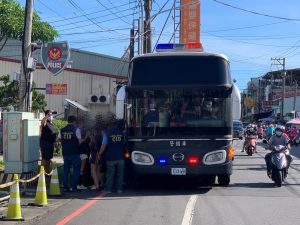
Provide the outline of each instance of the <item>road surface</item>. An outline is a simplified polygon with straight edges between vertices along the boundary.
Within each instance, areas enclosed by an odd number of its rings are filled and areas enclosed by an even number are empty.
[[[73,195],[74,199],[56,210],[37,220],[25,222],[27,224],[67,224],[80,225],[84,224],[119,225],[200,225],[241,225],[245,224],[262,225],[290,225],[300,224],[300,148],[293,148],[294,160],[289,172],[287,181],[281,188],[275,187],[271,180],[267,177],[264,156],[268,152],[259,145],[258,153],[250,157],[241,152],[242,141],[235,141],[236,153],[234,164],[234,169],[230,185],[226,187],[216,186],[200,186],[178,182],[153,183],[138,189],[130,189],[121,194],[113,193],[105,196],[97,192],[89,191]]]

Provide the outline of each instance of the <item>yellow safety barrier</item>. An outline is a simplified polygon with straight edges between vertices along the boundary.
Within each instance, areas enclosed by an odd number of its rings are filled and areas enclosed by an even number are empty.
[[[16,174],[14,174],[14,181],[12,187],[11,185],[10,194],[10,199],[8,204],[8,208],[7,215],[3,220],[16,221],[22,221],[24,220],[22,216],[21,209],[20,197],[19,188],[18,175]]]
[[[35,199],[35,204],[39,206],[44,206],[48,204],[47,199],[46,187],[45,174],[44,168],[42,165],[40,168],[40,176],[38,182],[36,194]]]
[[[33,181],[39,178],[37,188],[35,199],[35,205],[41,206],[45,206],[48,204],[47,197],[46,186],[45,175],[51,176],[50,191],[50,195],[61,195],[59,184],[57,169],[55,162],[54,161],[54,165],[55,165],[50,173],[46,173],[43,166],[40,167],[40,171],[37,175],[32,178],[27,180],[19,179],[17,174],[14,174],[14,180],[10,182],[0,185],[0,189],[10,187],[10,195],[9,199],[7,216],[8,217],[0,218],[0,220],[14,220],[20,221],[24,220],[22,217],[20,199],[19,187],[19,183],[28,183]]]
[[[53,166],[52,175],[51,177],[49,193],[47,194],[54,196],[59,196],[61,195],[61,191],[59,185],[59,181],[57,169],[56,163],[54,161]]]
[[[38,174],[34,177],[28,180],[26,180],[20,179],[19,182],[22,183],[28,183],[33,181],[37,179],[38,178],[40,178],[38,177],[42,174],[40,173]]]
[[[1,184],[0,186],[0,189],[4,188],[9,187],[16,183],[16,181],[13,181],[5,184]]]

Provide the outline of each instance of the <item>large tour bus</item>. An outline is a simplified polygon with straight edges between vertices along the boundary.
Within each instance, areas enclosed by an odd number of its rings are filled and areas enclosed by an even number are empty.
[[[125,119],[128,139],[128,149],[133,170],[136,174],[141,176],[154,175],[194,177],[200,177],[212,184],[218,177],[218,183],[222,185],[229,185],[232,171],[233,152],[232,141],[232,97],[233,85],[231,79],[229,61],[224,55],[207,53],[185,49],[189,45],[181,45],[169,44],[167,45],[158,45],[157,48],[164,51],[137,56],[131,60],[129,69],[128,84],[119,90],[117,98],[117,116]]]

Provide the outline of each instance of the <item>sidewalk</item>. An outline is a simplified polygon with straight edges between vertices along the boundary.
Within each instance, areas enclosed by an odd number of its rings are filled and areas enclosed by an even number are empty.
[[[60,198],[56,198],[56,199],[48,197],[48,205],[43,207],[31,206],[27,204],[34,203],[35,200],[33,195],[33,197],[26,197],[21,196],[21,206],[22,216],[25,220],[25,222],[30,222],[46,214],[51,212],[67,203],[73,199],[71,198],[62,197]],[[5,217],[7,213],[7,202],[5,203],[0,204],[0,218]],[[0,219],[0,224],[7,225],[13,225],[17,224],[24,223],[24,222],[12,221],[1,221]]]
[[[59,197],[53,196],[54,197],[48,196],[48,205],[44,207],[40,207],[32,206],[28,205],[35,202],[36,185],[33,186],[25,189],[21,187],[20,186],[21,203],[21,207],[22,215],[26,222],[32,221],[34,219],[41,217],[47,213],[48,213],[60,207],[73,199],[72,194],[63,194],[63,195]],[[0,218],[5,217],[7,213],[7,207],[8,201],[2,201],[4,202],[0,202]],[[63,161],[62,157],[54,157],[52,160],[56,162],[58,167],[60,167],[63,165]],[[20,222],[15,221],[1,221],[0,219],[0,223],[9,225],[16,224],[20,224]],[[0,159],[1,160],[3,160],[3,156],[1,154]],[[1,184],[1,179],[0,182]]]

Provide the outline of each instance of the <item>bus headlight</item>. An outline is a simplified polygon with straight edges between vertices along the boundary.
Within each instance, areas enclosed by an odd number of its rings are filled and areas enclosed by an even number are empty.
[[[207,165],[211,165],[224,163],[226,160],[226,151],[224,150],[219,150],[211,152],[210,152],[206,154],[205,155],[203,159],[203,163]]]
[[[141,165],[152,165],[154,164],[154,160],[153,156],[147,153],[138,151],[133,151],[132,154],[132,161],[134,164]]]

